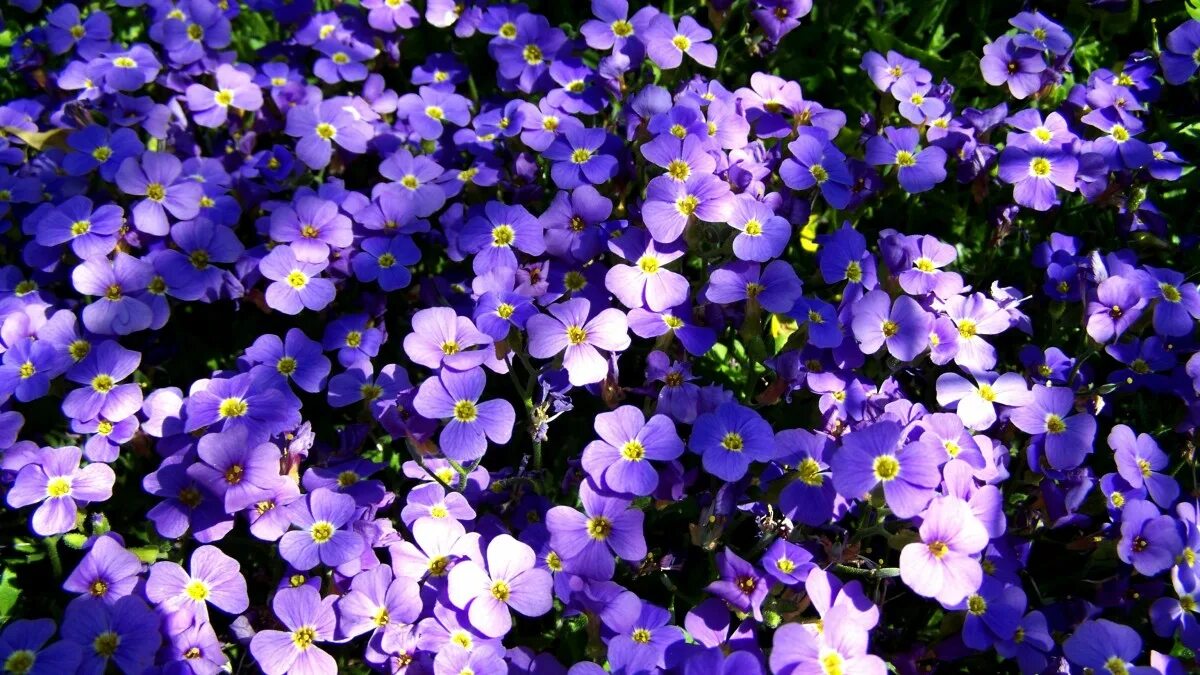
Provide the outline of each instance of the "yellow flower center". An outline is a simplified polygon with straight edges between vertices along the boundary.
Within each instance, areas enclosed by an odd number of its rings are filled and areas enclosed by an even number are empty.
[[[5,672],[15,675],[27,675],[32,669],[36,661],[36,653],[29,650],[16,650],[11,653],[4,662],[4,668]]]
[[[825,479],[821,474],[820,464],[812,458],[804,458],[798,467],[799,478],[804,484],[815,487],[823,485]]]
[[[505,22],[500,28],[498,32],[499,36],[505,39],[514,39],[517,33],[517,29],[514,23],[510,22]]]
[[[593,539],[602,541],[606,539],[611,535],[612,529],[612,522],[604,516],[596,516],[589,519],[586,524],[587,535]]]
[[[161,183],[151,182],[146,186],[146,194],[149,199],[156,202],[160,202],[165,199],[166,191],[165,187]]]
[[[476,406],[472,401],[466,400],[460,400],[454,404],[453,415],[455,420],[464,423],[470,423],[475,421],[478,415]]]
[[[630,440],[623,445],[620,451],[621,456],[626,460],[631,461],[640,461],[644,459],[645,455],[645,448],[642,443],[636,440]]]
[[[1029,170],[1030,175],[1034,177],[1041,178],[1048,176],[1051,172],[1051,163],[1047,158],[1041,157],[1036,157],[1031,160]]]
[[[34,365],[31,361],[26,361],[19,366],[18,370],[20,379],[28,379],[32,377],[36,374],[36,369]]]
[[[943,557],[948,553],[949,549],[948,545],[944,542],[940,541],[935,541],[929,544],[928,543],[928,548],[934,557],[939,559]]]
[[[635,643],[642,644],[646,644],[650,642],[652,636],[650,630],[643,628],[635,628],[631,634],[631,638]]]
[[[194,601],[199,602],[203,602],[209,597],[210,591],[206,583],[198,579],[194,579],[185,586],[184,592],[186,596]]]
[[[853,283],[860,283],[862,280],[862,269],[860,263],[856,262],[849,262],[845,271],[845,279]]]
[[[231,485],[237,485],[242,481],[244,474],[244,468],[238,464],[234,464],[227,469],[224,474],[224,480]]]
[[[873,469],[875,477],[881,481],[890,481],[896,478],[900,471],[900,462],[895,456],[889,455],[880,455],[873,460]]]
[[[510,594],[510,589],[508,584],[502,580],[495,580],[491,586],[490,591],[492,596],[496,599],[502,602],[506,602],[509,598]]]
[[[900,150],[896,152],[895,160],[895,164],[902,168],[911,167],[916,164],[916,160],[914,154],[905,150]]]
[[[372,618],[372,622],[377,626],[382,627],[388,624],[390,620],[390,616],[386,607],[379,607]]]
[[[129,69],[136,68],[137,64],[135,60],[127,56],[119,56],[112,60],[113,65],[119,68],[124,68]]]
[[[744,440],[742,436],[735,432],[727,432],[724,436],[721,442],[721,447],[731,452],[741,452],[744,448]]]
[[[492,245],[496,247],[506,247],[511,245],[515,239],[515,231],[509,224],[502,224],[495,227],[492,231],[493,242]]]
[[[70,478],[61,476],[57,476],[49,479],[47,483],[46,492],[49,498],[59,498],[64,497],[70,494],[72,490],[72,484]]]
[[[1173,303],[1179,303],[1181,300],[1181,292],[1176,286],[1166,283],[1160,283],[1160,290],[1165,301]]]
[[[778,559],[775,564],[777,570],[785,574],[791,574],[796,568],[795,562],[785,557]]]
[[[543,54],[540,48],[534,44],[530,44],[525,46],[522,52],[522,56],[526,63],[532,66],[535,66],[543,63]]]
[[[809,173],[817,184],[822,184],[830,178],[828,172],[823,166],[816,164],[809,167]]]
[[[121,640],[120,635],[113,631],[105,631],[96,636],[93,642],[93,648],[96,654],[104,658],[111,658],[120,646]]]
[[[577,164],[582,164],[588,162],[592,156],[592,150],[582,149],[575,149],[572,153],[570,157],[571,162]]]
[[[760,236],[763,230],[762,225],[757,219],[749,219],[744,225],[744,233],[750,236]]]
[[[980,594],[973,594],[969,597],[967,605],[969,612],[974,615],[981,615],[985,613],[987,609],[987,602]]]
[[[99,579],[90,584],[88,590],[89,594],[93,597],[99,598],[102,597],[107,593],[108,587],[107,583]]]
[[[685,181],[690,175],[691,170],[689,164],[683,160],[679,159],[675,159],[670,161],[667,167],[667,174],[672,178],[678,181]]]
[[[683,52],[685,52],[689,50],[692,44],[690,39],[682,35],[676,35],[672,40],[672,44],[678,49]]]
[[[881,331],[884,338],[890,338],[895,336],[899,331],[899,324],[889,319],[885,321],[881,324]]]
[[[293,357],[287,356],[283,356],[277,363],[276,368],[279,373],[284,375],[289,376],[295,372],[297,367],[297,362]]]
[[[449,516],[449,512],[446,506],[442,504],[438,504],[430,507],[430,516],[436,518],[445,518]]]
[[[320,138],[327,141],[334,139],[336,137],[337,131],[336,127],[329,123],[322,122],[317,125],[315,131],[316,135]]]
[[[1065,423],[1059,415],[1053,414],[1047,414],[1045,421],[1045,425],[1047,433],[1056,434],[1064,432],[1067,429]]]
[[[1120,143],[1128,141],[1131,136],[1127,129],[1122,125],[1117,124],[1112,127],[1110,131],[1110,136],[1115,142]]]
[[[295,647],[301,651],[305,651],[311,647],[316,639],[316,632],[314,628],[309,626],[304,626],[294,631],[291,636],[291,639]]]
[[[85,219],[83,220],[76,221],[71,225],[70,229],[71,235],[77,237],[89,232],[91,227],[91,222]]]
[[[677,199],[675,203],[677,211],[684,216],[692,216],[698,207],[700,202],[698,197],[691,195],[686,195]]]
[[[235,94],[231,91],[226,89],[221,89],[214,93],[214,100],[217,105],[223,107],[227,107],[231,105]]]
[[[303,272],[299,270],[293,270],[285,279],[286,283],[295,289],[300,290],[307,286],[309,282],[309,277]]]
[[[310,531],[310,536],[315,543],[322,544],[328,542],[332,537],[336,529],[333,524],[327,521],[318,521],[311,526]]]
[[[244,416],[248,410],[248,403],[243,399],[235,397],[231,397],[223,400],[219,405],[219,415],[223,418],[234,418]]]
[[[431,576],[440,577],[446,574],[449,563],[449,559],[444,556],[440,556],[431,558],[428,564],[428,568]]]
[[[585,342],[587,338],[587,331],[578,326],[569,326],[566,331],[569,344],[572,345],[579,345]]]
[[[613,34],[617,37],[628,37],[634,33],[634,29],[632,25],[629,21],[622,19],[610,23],[610,27]]]
[[[964,339],[969,339],[976,336],[977,332],[977,325],[973,320],[963,319],[958,322],[957,326],[960,337]]]

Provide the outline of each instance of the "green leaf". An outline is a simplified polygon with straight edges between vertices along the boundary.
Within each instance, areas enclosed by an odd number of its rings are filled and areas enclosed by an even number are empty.
[[[0,574],[0,621],[6,620],[10,615],[11,610],[15,605],[21,591],[13,583],[17,576],[9,569],[5,568]]]
[[[1192,19],[1200,21],[1200,0],[1187,0],[1185,3],[1185,7],[1187,12]]]
[[[159,559],[160,551],[159,547],[155,546],[142,546],[129,549],[132,552],[144,563],[151,564],[155,562]]]

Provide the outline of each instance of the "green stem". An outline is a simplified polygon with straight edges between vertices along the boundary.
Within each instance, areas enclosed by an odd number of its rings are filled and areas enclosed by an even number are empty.
[[[851,566],[839,563],[833,566],[834,571],[847,576],[871,580],[877,580],[899,576],[900,572],[899,568],[881,568],[869,569]]]
[[[58,544],[61,537],[59,536],[49,537],[45,540],[48,558],[51,564],[53,574],[57,579],[61,579],[63,575],[62,563],[58,549]]]

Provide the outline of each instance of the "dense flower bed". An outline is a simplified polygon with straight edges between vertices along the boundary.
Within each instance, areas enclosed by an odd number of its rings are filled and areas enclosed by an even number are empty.
[[[1200,12],[1194,1],[1055,3],[1018,12],[1002,3],[727,0],[632,8],[623,0],[531,6],[471,0],[99,0],[77,4],[11,0],[3,8],[0,102],[0,496],[0,667],[6,674],[404,671],[445,675],[637,673],[879,675],[889,672],[1040,672],[1172,675],[1196,669],[1200,635],[1200,507],[1194,448],[1200,401],[1198,180],[1187,160],[1200,155]]]

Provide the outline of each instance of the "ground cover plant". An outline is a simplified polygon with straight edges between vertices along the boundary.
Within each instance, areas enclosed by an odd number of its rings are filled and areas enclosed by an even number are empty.
[[[481,0],[9,0],[0,14],[0,670],[11,674],[381,672],[447,675],[640,673],[858,675],[972,672],[1173,675],[1200,670],[1200,498],[1195,441],[1200,417],[1200,183],[1191,163],[1200,155],[1200,7],[1195,0],[990,1],[906,0],[739,0],[514,4]]]

